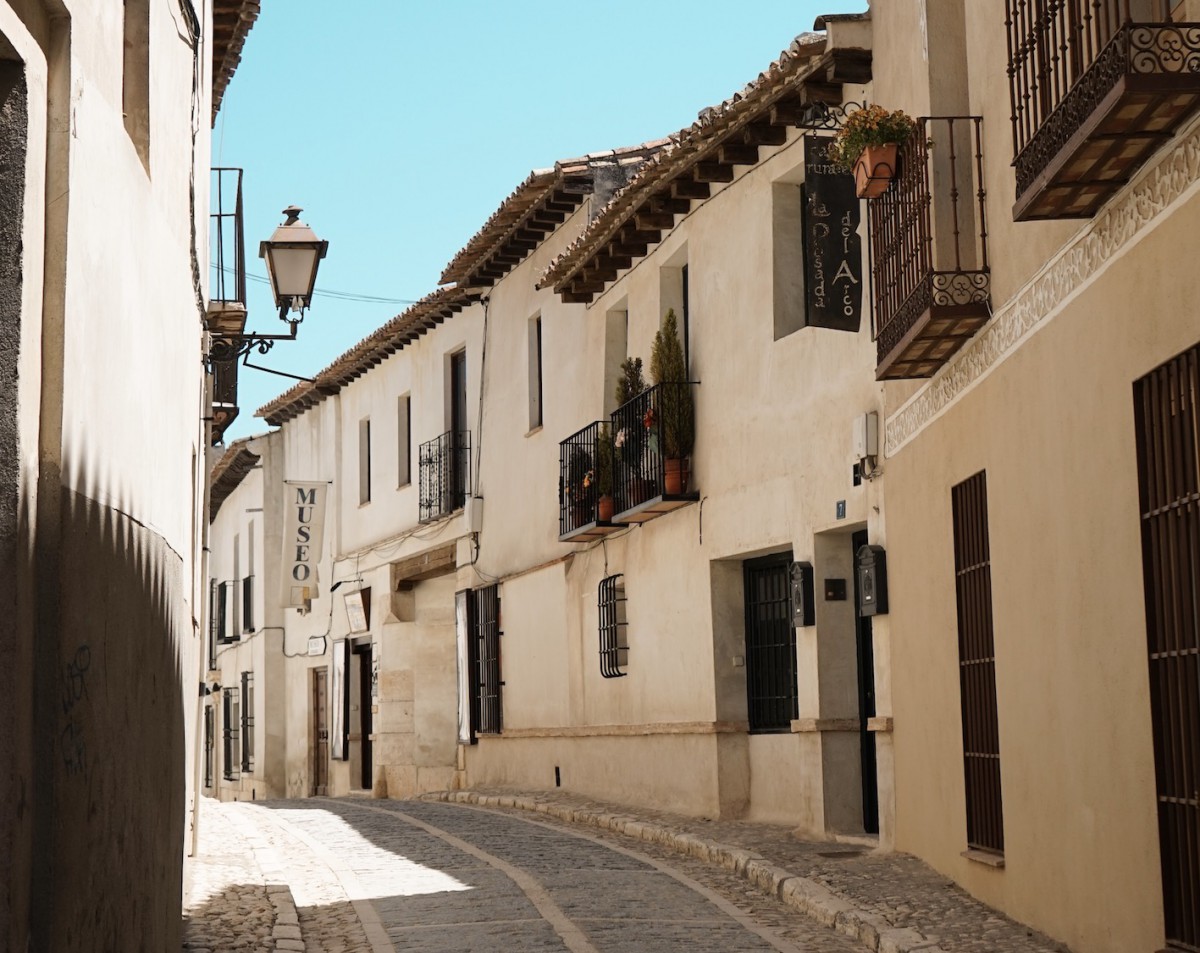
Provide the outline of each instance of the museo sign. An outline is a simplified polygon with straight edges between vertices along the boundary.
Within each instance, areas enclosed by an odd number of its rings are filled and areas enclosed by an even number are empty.
[[[859,200],[856,194],[853,176],[836,168],[830,163],[826,151],[833,141],[831,137],[805,135],[805,201],[803,211],[803,223],[806,269],[806,325],[853,332],[858,331],[861,322],[863,277],[862,244],[859,232],[861,217]]]
[[[285,530],[283,540],[283,566],[281,599],[283,607],[304,607],[318,595],[318,565],[321,554],[328,484],[286,481],[284,485],[285,503]]]

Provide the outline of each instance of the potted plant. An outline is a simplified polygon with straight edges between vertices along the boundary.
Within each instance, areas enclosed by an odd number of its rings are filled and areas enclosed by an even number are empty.
[[[898,169],[899,146],[913,134],[917,125],[916,120],[899,110],[890,112],[877,104],[852,111],[838,130],[827,154],[833,165],[855,176],[856,192],[860,198],[876,198],[885,193]]]
[[[611,432],[608,424],[602,424],[599,430],[596,449],[595,484],[598,495],[597,508],[597,520],[604,522],[611,521],[614,514],[613,485],[614,446]]]
[[[634,506],[642,502],[647,496],[643,471],[643,460],[646,443],[646,431],[640,420],[634,420],[633,415],[626,413],[619,416],[620,423],[616,424],[616,432],[612,435],[615,455],[619,457],[620,469],[625,497],[625,508]],[[643,362],[641,358],[628,357],[621,363],[621,375],[616,382],[615,397],[617,407],[621,408],[642,395],[647,388],[643,375]]]
[[[572,522],[577,526],[592,521],[596,491],[592,457],[586,450],[578,446],[572,449],[568,459],[566,485],[564,489],[566,500],[571,512]]]
[[[675,312],[669,309],[654,339],[651,357],[651,378],[659,386],[657,423],[664,460],[664,491],[668,494],[679,494],[687,491],[689,472],[689,458],[693,448],[695,435],[693,398]]]

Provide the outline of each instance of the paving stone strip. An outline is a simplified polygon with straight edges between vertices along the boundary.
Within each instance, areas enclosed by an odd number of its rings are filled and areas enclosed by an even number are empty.
[[[799,840],[784,826],[735,821],[709,821],[660,811],[634,810],[560,792],[522,793],[495,789],[425,794],[427,800],[536,812],[569,824],[584,825],[653,843],[731,871],[792,908],[855,940],[874,953],[1069,953],[1066,947],[1012,920],[972,898],[952,882],[910,855],[876,850],[860,845]]]
[[[246,824],[240,813],[214,800],[204,804],[202,820],[202,853],[191,862],[188,888],[184,904],[183,952],[188,953],[224,953],[231,950],[252,953],[299,953],[304,950],[296,906],[287,882],[286,873],[276,854],[252,825]]]

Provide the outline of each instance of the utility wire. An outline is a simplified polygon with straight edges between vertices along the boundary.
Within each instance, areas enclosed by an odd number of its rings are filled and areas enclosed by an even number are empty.
[[[314,289],[314,296],[324,297],[356,302],[369,303],[411,305],[417,302],[413,299],[401,299],[325,289]],[[268,277],[252,274],[247,272],[245,276],[247,280],[266,285],[270,283]],[[235,274],[236,270],[229,267],[219,269],[226,273]]]

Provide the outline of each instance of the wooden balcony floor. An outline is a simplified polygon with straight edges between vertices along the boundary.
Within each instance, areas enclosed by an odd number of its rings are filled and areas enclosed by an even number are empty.
[[[597,520],[583,524],[558,537],[560,542],[580,543],[594,541],[605,537],[625,528],[625,525],[614,521]]]
[[[1132,69],[1122,73],[1104,94],[1096,87],[1105,81],[1098,64],[1084,75],[1017,158],[1018,181],[1030,180],[1013,207],[1014,221],[1092,217],[1200,106],[1200,72],[1138,72]],[[1096,107],[1087,109],[1093,99]]]
[[[876,377],[880,380],[929,378],[953,356],[989,319],[989,310],[987,302],[953,305],[932,305],[924,309],[898,343],[885,353],[880,349]]]
[[[699,493],[695,491],[681,494],[664,494],[650,498],[635,506],[615,514],[614,521],[624,524],[639,523],[647,522],[674,510],[698,501]]]

